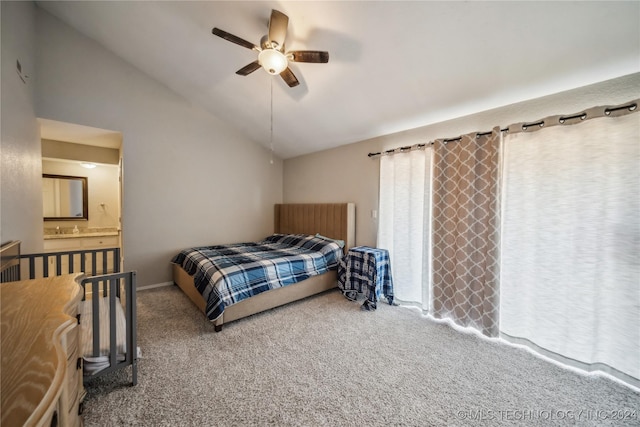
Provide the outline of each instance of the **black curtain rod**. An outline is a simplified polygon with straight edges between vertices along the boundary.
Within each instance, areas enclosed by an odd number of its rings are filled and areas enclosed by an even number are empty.
[[[401,152],[410,150],[414,148],[420,149],[428,145],[433,145],[433,141],[426,143],[418,144],[411,146],[405,146],[394,149],[387,150],[383,152],[371,152],[367,154],[369,158],[385,154],[390,154],[397,151]],[[604,109],[604,114],[608,116],[613,112],[627,109],[631,112],[637,108],[637,103],[633,102],[634,103],[622,105],[617,107],[609,107]],[[560,116],[558,120],[560,124],[564,124],[568,120],[579,118],[584,121],[587,117],[587,112],[582,112],[577,114],[568,116]],[[536,122],[522,124],[522,130],[526,130],[530,127],[535,126],[544,127],[545,124],[544,119]],[[443,139],[444,143],[461,141],[462,136],[454,138]],[[482,136],[490,135],[493,131],[488,131],[486,132],[480,132],[476,133],[476,138]],[[510,127],[500,129],[501,132],[508,132]]]
[[[372,157],[384,154],[390,154],[396,152],[408,151],[414,148],[419,149],[426,147],[428,145],[433,145],[434,143],[432,140],[431,142],[418,144],[411,146],[405,146],[394,149],[387,150],[383,152],[372,152],[368,153],[368,157]],[[447,143],[450,142],[456,142],[461,140],[462,136],[455,138],[444,139],[443,142]],[[479,137],[489,135],[493,132],[488,130],[487,132],[480,132],[476,133],[476,137]],[[501,129],[501,132],[507,132],[509,128],[504,128],[506,129]]]
[[[411,146],[405,146],[394,149],[387,150],[383,152],[376,152],[368,153],[368,157],[372,157],[384,154],[390,154],[394,152],[399,152],[406,151],[410,150],[414,148],[419,149],[424,147],[428,145],[433,145],[434,143],[432,140],[431,142],[418,144]],[[462,136],[455,138],[444,139],[443,142],[447,143],[452,142],[461,141]],[[476,137],[489,135],[493,132],[492,131],[480,132],[476,133]],[[509,128],[504,128],[506,129],[501,129],[501,132],[507,132]]]

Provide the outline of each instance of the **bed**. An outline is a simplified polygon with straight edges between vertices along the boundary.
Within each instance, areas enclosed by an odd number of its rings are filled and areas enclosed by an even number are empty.
[[[277,204],[274,208],[274,235],[309,235],[344,241],[343,254],[355,244],[355,205],[351,203],[339,204]],[[226,305],[222,313],[211,320],[217,332],[221,331],[224,324],[273,308],[320,293],[338,286],[335,268],[324,273],[312,276],[304,280],[265,291],[230,305]],[[196,286],[193,276],[186,271],[180,263],[173,263],[173,280],[203,313],[207,314],[207,302]]]

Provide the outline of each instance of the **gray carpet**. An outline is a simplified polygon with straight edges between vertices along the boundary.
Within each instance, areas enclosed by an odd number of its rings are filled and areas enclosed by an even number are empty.
[[[640,394],[606,378],[578,374],[542,360],[523,350],[455,331],[448,326],[434,322],[409,309],[381,304],[376,312],[364,312],[337,291],[332,291],[226,325],[221,333],[215,333],[212,326],[177,287],[171,286],[138,292],[138,335],[143,357],[139,363],[139,385],[130,387],[130,369],[92,380],[87,389],[84,417],[86,426],[142,425],[147,426],[238,426],[251,425],[318,426],[403,425],[412,426],[473,425],[639,425]],[[618,414],[628,417],[623,421],[616,419]]]

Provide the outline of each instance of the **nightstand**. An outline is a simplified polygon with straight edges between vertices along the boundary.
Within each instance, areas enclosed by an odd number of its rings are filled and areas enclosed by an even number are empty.
[[[393,286],[389,255],[388,250],[361,246],[351,248],[338,264],[338,285],[345,297],[350,300],[355,301],[359,293],[364,294],[365,300],[362,306],[362,310],[375,310],[381,295],[385,296],[388,303],[393,306]]]

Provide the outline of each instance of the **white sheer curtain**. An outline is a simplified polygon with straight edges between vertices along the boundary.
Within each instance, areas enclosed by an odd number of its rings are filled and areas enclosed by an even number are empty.
[[[380,160],[380,192],[378,238],[377,247],[389,250],[394,287],[395,299],[403,303],[413,303],[425,310],[429,310],[429,258],[429,234],[429,214],[431,170],[431,147],[416,149],[391,155],[383,155]]]
[[[506,134],[504,148],[500,315],[500,330],[506,339],[530,345],[549,356],[587,370],[603,370],[635,386],[640,386],[640,156],[640,122],[638,113],[616,118],[598,117],[573,126],[556,126],[529,133]]]

